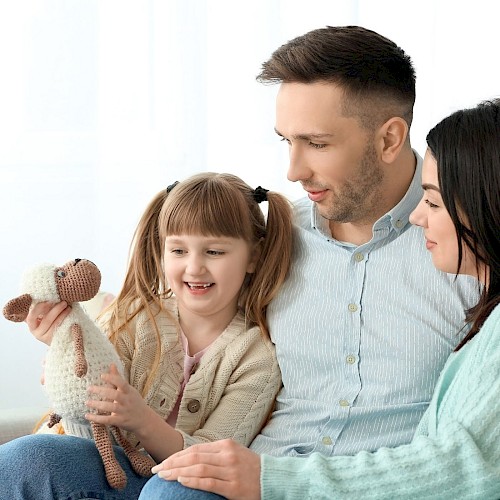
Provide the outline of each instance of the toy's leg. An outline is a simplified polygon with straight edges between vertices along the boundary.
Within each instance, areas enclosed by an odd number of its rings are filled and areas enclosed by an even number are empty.
[[[152,476],[151,468],[156,464],[152,458],[133,447],[129,441],[124,437],[119,428],[111,425],[111,430],[118,444],[122,447],[130,462],[135,472],[144,477],[148,477]]]
[[[72,325],[71,329],[73,336],[74,347],[75,355],[75,373],[78,378],[80,378],[87,374],[88,366],[85,356],[82,331],[80,325],[76,324],[76,323]]]
[[[47,424],[48,427],[51,428],[55,425],[60,422],[61,418],[62,417],[55,413],[50,413],[49,418],[49,420]]]
[[[127,482],[127,478],[125,473],[116,458],[112,447],[111,438],[106,427],[106,426],[92,422],[91,424],[95,442],[103,463],[107,480],[111,487],[117,489],[121,489],[125,487]]]

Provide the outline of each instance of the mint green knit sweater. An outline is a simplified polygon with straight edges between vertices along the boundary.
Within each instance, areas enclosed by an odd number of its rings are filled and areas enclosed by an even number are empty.
[[[478,335],[457,353],[452,354],[444,368],[429,407],[418,427],[412,443],[394,448],[383,448],[373,453],[361,452],[354,456],[325,457],[316,453],[307,458],[262,456],[261,488],[263,500],[280,499],[419,499],[454,500],[477,499],[500,499],[500,306],[496,306]]]

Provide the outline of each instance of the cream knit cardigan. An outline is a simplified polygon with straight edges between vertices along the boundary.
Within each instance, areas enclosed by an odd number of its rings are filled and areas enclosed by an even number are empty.
[[[274,401],[281,384],[281,377],[272,342],[256,327],[247,329],[243,314],[239,312],[223,332],[207,350],[185,387],[178,414],[176,429],[182,432],[185,447],[198,443],[231,438],[246,446],[250,444],[262,427],[274,406]],[[165,300],[164,307],[172,316],[163,311],[155,317],[161,336],[161,360],[153,382],[145,396],[145,402],[166,420],[178,398],[183,377],[184,354],[176,322],[170,319],[178,317],[176,301],[173,297]],[[142,393],[157,349],[156,334],[145,311],[136,316],[127,329],[134,332],[133,337],[125,331],[121,332],[116,346],[124,365],[125,376],[134,387]],[[134,437],[128,435],[133,444],[138,444]]]

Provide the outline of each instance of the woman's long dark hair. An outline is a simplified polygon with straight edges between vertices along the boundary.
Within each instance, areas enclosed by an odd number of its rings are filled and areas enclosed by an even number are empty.
[[[430,131],[426,138],[428,146],[437,163],[439,184],[444,204],[450,215],[455,227],[458,240],[458,255],[457,274],[463,259],[463,244],[474,253],[478,267],[482,264],[489,270],[489,283],[482,290],[478,303],[467,311],[466,319],[471,325],[469,332],[455,350],[458,350],[476,335],[493,308],[500,302],[500,99],[482,102],[474,108],[457,111],[443,120]]]

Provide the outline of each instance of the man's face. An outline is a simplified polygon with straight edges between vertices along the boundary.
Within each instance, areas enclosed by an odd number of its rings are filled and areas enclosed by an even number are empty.
[[[342,108],[343,93],[339,87],[330,83],[319,82],[310,84],[296,83],[282,83],[278,93],[276,113],[276,132],[289,144],[290,164],[287,178],[294,182],[299,181],[323,217],[339,223],[371,221],[383,194],[382,192],[383,172],[379,165],[373,139],[374,133],[362,127],[356,118],[344,116]]]

